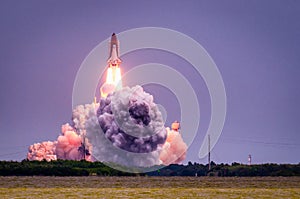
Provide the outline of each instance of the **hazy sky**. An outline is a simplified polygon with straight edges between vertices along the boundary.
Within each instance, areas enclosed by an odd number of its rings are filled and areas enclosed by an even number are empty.
[[[295,0],[233,1],[112,1],[6,1],[2,0],[0,4],[0,88],[1,92],[0,103],[0,159],[11,160],[20,160],[25,158],[28,146],[36,142],[57,139],[61,125],[71,121],[72,101],[72,89],[76,74],[83,60],[94,47],[112,34],[134,28],[151,26],[169,28],[183,33],[193,38],[205,48],[219,68],[226,88],[227,100],[227,118],[221,137],[212,152],[212,160],[216,162],[241,162],[246,163],[248,154],[252,155],[254,163],[270,162],[285,163],[299,163],[300,151],[300,64],[300,2]],[[205,163],[207,159],[198,159],[198,152],[210,119],[210,108],[209,95],[201,76],[195,75],[193,68],[180,57],[156,50],[146,50],[129,53],[123,57],[125,71],[136,65],[149,62],[155,62],[167,64],[179,71],[192,83],[200,102],[202,119],[197,137],[189,149],[186,161]],[[165,103],[167,109],[176,110],[176,101],[167,90],[149,85],[146,89],[154,95],[161,104]],[[177,113],[170,111],[168,123],[175,119]]]

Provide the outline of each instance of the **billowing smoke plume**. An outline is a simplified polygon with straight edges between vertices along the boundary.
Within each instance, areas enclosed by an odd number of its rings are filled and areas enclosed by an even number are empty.
[[[75,160],[79,160],[84,159],[91,161],[91,158],[89,150],[90,144],[85,138],[85,122],[88,115],[88,111],[92,105],[87,105],[83,106],[81,105],[76,107],[73,111],[72,119],[73,125],[66,124],[62,125],[61,130],[61,135],[58,136],[57,141],[51,142],[45,142],[34,144],[29,147],[29,151],[27,155],[27,160],[41,160],[46,159],[47,161],[59,159]]]
[[[163,118],[157,106],[153,101],[153,96],[143,91],[142,86],[136,86],[132,88],[125,87],[101,99],[99,103],[95,103],[77,106],[73,111],[72,118],[72,125],[67,124],[63,125],[61,134],[55,142],[45,142],[38,144],[30,145],[28,156],[28,160],[39,160],[46,159],[50,160],[61,159],[68,159],[77,160],[84,159],[92,161],[112,162],[126,166],[132,166],[147,167],[160,164],[178,163],[184,160],[187,147],[177,129],[173,130],[164,127]]]
[[[58,159],[80,160],[83,158],[80,149],[79,151],[81,144],[82,146],[82,140],[81,136],[76,133],[73,127],[72,127],[68,124],[66,124],[62,126],[62,135],[61,135],[57,138],[56,153]]]
[[[142,87],[136,86],[131,89],[127,87],[115,93],[100,101],[100,106],[97,112],[98,121],[105,135],[113,144],[113,145],[130,152],[139,153],[148,153],[157,150],[159,145],[162,145],[166,139],[166,130],[164,126],[162,116],[157,106],[153,101],[153,97],[149,94],[144,92]]]
[[[162,146],[166,139],[166,130],[163,123],[162,116],[157,107],[153,101],[153,97],[143,91],[142,87],[138,86],[131,88],[126,87],[114,93],[105,98],[101,99],[99,107],[96,114],[87,121],[86,125],[87,137],[92,145],[93,157],[97,160],[107,162],[112,162],[128,166],[140,166],[145,167],[160,164],[159,156]]]
[[[183,140],[179,132],[175,130],[170,130],[169,128],[165,128],[167,129],[167,139],[164,145],[160,155],[160,159],[164,165],[168,165],[174,163],[178,163],[182,162],[185,158],[186,156],[187,146]]]
[[[56,152],[56,143],[58,142],[45,141],[47,142],[37,143],[36,143],[30,146],[28,150],[29,150],[27,157],[30,160],[37,160],[39,161],[44,160],[48,161],[55,160],[57,159]]]

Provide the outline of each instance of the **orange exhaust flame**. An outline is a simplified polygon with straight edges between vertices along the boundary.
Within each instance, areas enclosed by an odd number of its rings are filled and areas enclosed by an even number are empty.
[[[114,66],[110,64],[110,65],[107,70],[106,78],[106,82],[102,85],[100,89],[101,97],[107,97],[107,95],[115,91],[116,90],[120,90],[122,87],[122,81],[121,70],[119,66],[118,65]]]

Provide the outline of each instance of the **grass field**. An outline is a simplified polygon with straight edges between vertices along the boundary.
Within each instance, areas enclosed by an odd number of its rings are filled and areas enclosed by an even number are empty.
[[[33,177],[0,177],[0,198],[273,198],[300,198],[300,177],[246,177],[242,178],[232,177],[227,177],[223,178],[219,177],[96,177],[42,177],[37,176]]]

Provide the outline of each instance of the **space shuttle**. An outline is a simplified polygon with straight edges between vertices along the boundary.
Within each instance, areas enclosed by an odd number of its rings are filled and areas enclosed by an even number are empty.
[[[117,37],[115,33],[113,33],[111,37],[110,45],[109,56],[109,57],[107,61],[109,65],[109,67],[118,67],[121,63],[122,62],[120,58],[119,57],[119,40],[118,42]]]
[[[104,84],[102,85],[100,89],[101,97],[106,97],[108,94],[113,92],[122,88],[122,81],[120,65],[122,62],[120,58],[119,57],[119,42],[115,33],[113,33],[111,37],[110,43],[109,46],[109,57],[107,60],[107,65],[106,80]]]

